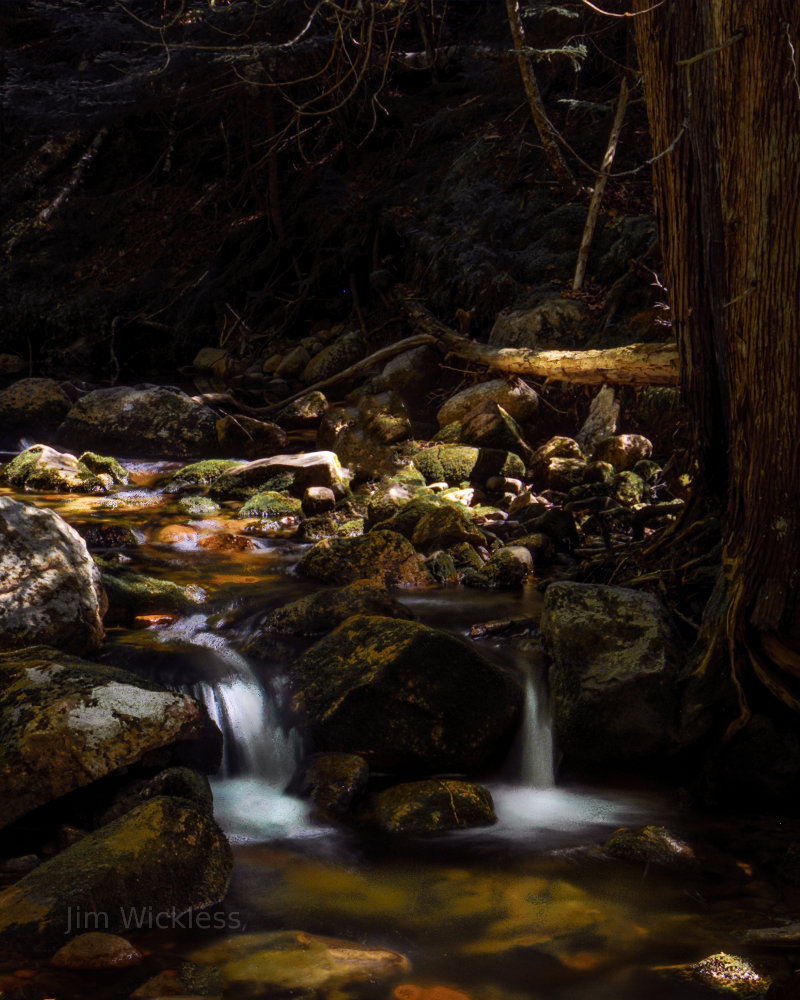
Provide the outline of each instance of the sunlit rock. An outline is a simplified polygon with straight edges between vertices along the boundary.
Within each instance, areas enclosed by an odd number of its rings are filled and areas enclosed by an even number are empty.
[[[435,445],[417,452],[413,457],[414,463],[425,478],[427,483],[445,482],[452,486],[457,486],[464,482],[485,483],[490,477],[498,475],[521,479],[525,474],[525,465],[517,454],[496,449],[479,449],[464,445]]]
[[[326,538],[318,542],[303,556],[298,565],[298,572],[323,583],[342,586],[361,579],[389,587],[422,587],[431,585],[432,580],[413,546],[397,532],[377,529],[359,538]]]
[[[456,421],[460,423],[473,411],[487,403],[493,403],[498,405],[515,420],[524,420],[534,415],[538,408],[539,398],[536,392],[521,380],[508,381],[505,377],[485,382],[481,382],[462,390],[445,402],[437,411],[437,420],[440,428]]]
[[[139,760],[150,751],[189,741],[212,742],[219,737],[203,710],[190,696],[171,692],[127,672],[85,661],[41,645],[0,655],[0,717],[5,736],[0,749],[0,791],[4,805],[0,818],[0,826],[6,826],[35,808]]]
[[[36,444],[26,449],[3,466],[0,472],[0,482],[20,490],[48,493],[65,493],[70,492],[94,494],[107,492],[113,483],[111,479],[102,479],[86,465],[70,453],[58,451],[48,445]]]
[[[722,952],[718,952],[696,963],[682,965],[660,966],[654,970],[664,977],[704,987],[708,990],[739,1000],[753,1000],[768,993],[773,982],[768,975],[761,973],[746,959]]]
[[[44,642],[76,653],[85,653],[99,646],[104,636],[102,618],[107,606],[99,572],[79,534],[52,511],[0,497],[0,648],[12,649]]]

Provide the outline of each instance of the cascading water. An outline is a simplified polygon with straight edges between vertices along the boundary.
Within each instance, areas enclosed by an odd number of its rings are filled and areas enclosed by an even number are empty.
[[[520,782],[525,786],[535,788],[552,788],[555,784],[555,774],[552,719],[544,672],[528,665],[525,670],[525,714],[524,715]]]
[[[223,735],[223,759],[219,774],[212,779],[216,818],[232,840],[239,841],[303,835],[312,831],[307,822],[309,809],[306,804],[284,793],[295,771],[300,755],[299,739],[295,731],[284,724],[287,684],[285,677],[276,676],[264,685],[256,676],[246,658],[230,647],[221,636],[207,630],[206,616],[198,615],[183,620],[160,633],[163,640],[181,639],[211,656],[213,671],[206,667],[203,677],[180,686],[202,702]]]

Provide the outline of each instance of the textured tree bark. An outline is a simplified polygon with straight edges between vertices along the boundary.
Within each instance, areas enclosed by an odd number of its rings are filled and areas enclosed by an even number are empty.
[[[654,166],[657,211],[674,324],[681,357],[681,387],[693,418],[703,487],[725,503],[723,551],[730,598],[727,628],[729,641],[745,651],[757,675],[783,700],[800,710],[800,691],[792,692],[768,673],[800,649],[800,463],[798,459],[800,348],[797,326],[800,313],[800,94],[797,55],[800,44],[800,4],[787,0],[671,0],[651,8],[650,0],[634,0],[636,38],[655,150],[666,149],[684,127],[682,140]]]

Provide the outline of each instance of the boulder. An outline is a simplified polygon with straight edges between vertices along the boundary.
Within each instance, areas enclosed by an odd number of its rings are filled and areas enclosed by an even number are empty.
[[[53,645],[75,653],[85,653],[98,647],[104,638],[102,618],[107,606],[99,572],[79,534],[55,513],[0,496],[0,648],[10,649],[42,643]]]
[[[352,538],[325,538],[315,544],[301,559],[297,568],[301,574],[331,585],[339,586],[361,580],[388,587],[422,587],[430,585],[432,581],[414,548],[403,536],[394,531],[377,529],[364,536]]]
[[[291,671],[296,703],[325,749],[362,755],[372,767],[425,773],[468,770],[485,764],[506,749],[520,714],[523,696],[518,682],[470,647],[447,633],[412,622],[356,614],[308,650]]]
[[[200,964],[218,966],[227,989],[226,995],[263,997],[342,998],[354,995],[351,986],[372,986],[373,994],[378,984],[410,971],[410,963],[402,954],[380,947],[371,947],[362,943],[317,936],[301,931],[287,930],[244,934],[212,944],[191,954],[192,959]]]
[[[380,522],[381,530],[395,531],[407,538],[419,549],[434,547],[444,548],[462,541],[478,545],[487,544],[482,532],[473,525],[466,507],[462,504],[433,495],[422,495],[409,500],[389,519]]]
[[[391,389],[398,393],[411,405],[421,403],[427,393],[436,383],[439,378],[439,364],[442,358],[431,345],[424,345],[404,352],[389,360],[385,365],[380,375],[373,380],[373,386],[377,389]]]
[[[537,350],[559,347],[566,338],[572,343],[577,334],[582,333],[588,316],[586,306],[580,301],[558,298],[544,300],[533,309],[514,311],[504,310],[498,314],[489,336],[489,344],[499,347],[521,347]]]
[[[630,469],[639,461],[649,459],[653,450],[652,443],[644,436],[637,434],[620,434],[606,437],[598,441],[594,450],[594,459],[610,463],[618,472]]]
[[[305,516],[312,516],[324,514],[334,509],[336,502],[336,497],[332,490],[327,487],[321,486],[313,486],[305,489],[302,499],[302,511]]]
[[[245,463],[233,460],[219,459],[208,459],[202,461],[183,466],[158,485],[161,491],[168,494],[181,493],[185,491],[200,490],[210,485],[224,473]]]
[[[437,422],[441,428],[453,422],[463,422],[470,412],[488,403],[494,403],[501,407],[515,420],[523,421],[534,415],[538,409],[539,395],[521,379],[510,380],[501,378],[476,384],[460,391],[444,403],[437,412]]]
[[[297,522],[302,515],[302,505],[300,500],[275,491],[268,490],[254,494],[237,510],[235,516],[240,519],[259,518],[275,522],[280,521],[285,518],[290,518]]]
[[[354,331],[350,331],[341,336],[333,343],[316,354],[307,364],[302,374],[302,381],[309,385],[326,379],[343,371],[364,357],[365,350],[362,336]]]
[[[18,652],[0,653],[0,716],[4,737],[0,751],[0,790],[4,804],[0,826],[5,826],[38,807],[143,758],[152,750],[198,740],[218,748],[219,734],[200,705],[187,695],[171,692],[125,671],[92,663],[43,646],[34,646]]]
[[[216,428],[217,438],[216,446],[210,451],[217,453],[241,455],[248,458],[256,458],[282,451],[286,448],[288,441],[285,431],[275,423],[261,420],[242,414],[224,416],[217,420]]]
[[[3,428],[3,435],[23,432],[28,435],[39,435],[39,432],[50,432],[56,429],[72,406],[72,400],[56,380],[45,378],[26,378],[15,382],[0,392],[0,424]]]
[[[446,482],[450,485],[457,485],[466,481],[483,484],[492,476],[505,476],[515,478],[523,478],[525,474],[525,466],[521,458],[513,453],[496,449],[480,449],[463,445],[436,445],[424,449],[414,455],[413,462],[428,483],[439,482]]]
[[[196,805],[183,799],[158,796],[84,838],[41,865],[0,894],[0,947],[45,953],[64,943],[65,933],[95,929],[111,933],[147,925],[158,917],[174,921],[187,911],[199,909],[220,901],[227,890],[232,868],[232,857],[229,845],[219,828]]]
[[[326,814],[340,816],[348,812],[353,802],[361,796],[367,787],[369,775],[369,768],[365,760],[358,755],[345,753],[317,753],[308,758],[292,781],[288,790],[290,794],[309,799]]]
[[[230,469],[216,479],[211,488],[212,495],[218,498],[226,498],[234,496],[248,496],[269,485],[272,490],[277,486],[270,481],[279,476],[285,478],[286,485],[281,487],[289,490],[295,497],[302,497],[305,489],[311,486],[325,486],[332,490],[337,497],[345,496],[349,486],[349,477],[332,451],[316,451],[295,455],[279,455],[251,461]]]
[[[72,454],[58,451],[48,445],[36,444],[23,451],[3,466],[0,480],[4,484],[19,490],[48,493],[63,493],[70,492],[94,494],[107,493],[113,481],[101,479],[85,464]]]
[[[461,443],[481,448],[494,448],[512,452],[520,456],[524,461],[529,460],[533,453],[524,439],[524,433],[518,424],[502,406],[490,400],[470,411],[462,423],[459,438]]]
[[[283,427],[291,429],[312,427],[317,426],[329,407],[328,401],[321,391],[312,391],[283,407],[276,415],[276,421]]]
[[[624,588],[559,581],[547,588],[541,622],[542,643],[551,661],[549,676],[557,745],[567,758],[591,765],[648,758],[678,749],[679,682],[685,658],[684,649],[667,610],[654,595]]]
[[[523,545],[512,545],[499,548],[493,552],[488,562],[479,570],[468,570],[464,577],[464,583],[470,586],[481,588],[515,588],[521,586],[525,579],[533,573],[533,559],[530,549]]]
[[[306,636],[319,635],[328,632],[354,614],[374,614],[397,618],[410,618],[411,614],[383,587],[364,580],[359,580],[346,586],[321,590],[269,612],[252,626],[245,648],[246,653],[258,656],[264,648],[264,633],[283,635]]]
[[[387,788],[371,797],[366,807],[365,819],[384,833],[394,834],[420,834],[490,825],[496,822],[492,799],[488,790],[480,785],[452,779],[429,779],[421,781],[409,782]]]
[[[217,435],[218,415],[210,408],[196,401],[178,389],[156,386],[148,386],[141,388],[119,387],[95,390],[78,399],[66,416],[58,431],[58,439],[67,444],[79,442],[81,447],[146,457],[177,458],[219,454],[220,448]]]
[[[591,454],[599,441],[615,434],[618,420],[620,405],[616,398],[614,387],[610,385],[603,385],[592,400],[588,415],[575,438],[576,442],[585,454]]]

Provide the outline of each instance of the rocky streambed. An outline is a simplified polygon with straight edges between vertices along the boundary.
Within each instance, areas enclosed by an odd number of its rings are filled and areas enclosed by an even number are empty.
[[[0,987],[9,996],[264,996],[365,996],[448,1000],[532,996],[693,996],[722,987],[744,997],[791,987],[797,839],[788,817],[778,834],[758,816],[737,824],[678,808],[674,787],[721,790],[738,778],[754,789],[749,806],[781,793],[798,769],[790,748],[776,767],[769,749],[782,734],[777,723],[759,719],[731,749],[708,751],[709,727],[696,720],[717,710],[728,693],[692,687],[693,597],[678,606],[651,589],[592,583],[586,565],[626,546],[634,556],[682,511],[683,470],[660,449],[663,412],[646,435],[651,394],[625,428],[611,390],[603,389],[579,422],[555,427],[535,391],[521,381],[478,380],[425,411],[431,367],[415,348],[334,404],[314,390],[270,419],[219,410],[209,398],[159,386],[97,388],[25,379],[0,394],[9,439],[0,497],[3,781]],[[551,752],[548,720],[530,698],[550,699],[562,788],[531,788],[532,770]],[[632,794],[659,778],[661,799]],[[713,550],[713,524],[696,544]],[[21,431],[35,442],[11,448]]]

